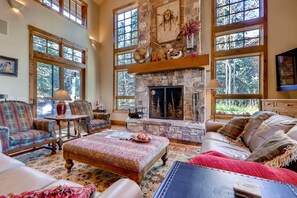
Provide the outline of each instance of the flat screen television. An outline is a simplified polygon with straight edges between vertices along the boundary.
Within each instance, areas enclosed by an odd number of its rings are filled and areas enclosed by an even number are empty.
[[[277,84],[277,91],[284,91],[297,90],[297,48],[296,48],[286,52],[276,55],[276,64]]]

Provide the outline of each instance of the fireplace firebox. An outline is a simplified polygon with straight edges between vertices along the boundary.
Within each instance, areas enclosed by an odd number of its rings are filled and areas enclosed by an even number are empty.
[[[160,87],[149,87],[150,94],[149,103],[149,117],[151,118],[166,119],[170,119],[183,120],[183,86],[165,86]]]

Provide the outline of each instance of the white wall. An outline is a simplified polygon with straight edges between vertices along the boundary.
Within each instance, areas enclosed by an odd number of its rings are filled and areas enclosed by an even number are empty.
[[[297,0],[268,0],[268,98],[281,98],[292,99],[297,98],[297,91],[288,91],[276,92],[276,72],[275,55],[289,50],[297,47],[297,25],[296,21],[297,17]]]
[[[113,110],[113,10],[129,3],[134,2],[134,0],[105,0],[100,6],[100,27],[99,31],[100,39],[99,38],[100,46],[100,99],[106,107],[108,112],[112,112]],[[111,115],[111,120],[120,120],[124,121],[127,117],[127,113],[114,113],[114,111]]]
[[[7,21],[9,25],[9,32],[7,36],[0,33],[0,55],[16,58],[19,60],[18,69],[18,77],[13,77],[0,75],[0,93],[8,94],[10,98],[21,99],[28,101],[29,97],[29,37],[28,24],[32,25],[36,27],[66,39],[83,47],[88,48],[88,54],[86,76],[86,95],[88,100],[91,101],[99,97],[99,70],[98,49],[93,48],[90,44],[89,39],[90,35],[98,41],[99,39],[99,7],[91,1],[87,1],[89,5],[88,14],[88,30],[81,27],[61,16],[35,2],[32,0],[18,0],[25,5],[25,8],[18,13],[15,13],[5,0],[0,0],[0,19]]]

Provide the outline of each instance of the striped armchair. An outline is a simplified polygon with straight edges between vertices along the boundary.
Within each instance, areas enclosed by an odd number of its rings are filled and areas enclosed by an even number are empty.
[[[24,102],[18,101],[0,101],[0,149],[3,153],[8,154],[16,153],[31,149],[35,150],[38,148],[48,148],[52,150],[52,154],[56,154],[56,143],[57,143],[55,130],[53,129],[57,122],[43,119],[33,119],[32,110],[31,105]],[[44,145],[49,145],[49,147],[41,147]]]
[[[111,128],[110,115],[111,114],[105,113],[94,113],[92,110],[92,106],[90,102],[82,100],[77,100],[69,104],[72,115],[86,115],[90,116],[85,119],[81,123],[82,128],[89,134],[100,131],[100,130],[108,128]]]

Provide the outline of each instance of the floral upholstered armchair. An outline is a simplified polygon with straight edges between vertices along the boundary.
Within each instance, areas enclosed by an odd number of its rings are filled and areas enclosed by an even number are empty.
[[[51,149],[53,155],[56,153],[56,142],[57,144],[56,134],[54,128],[57,122],[43,119],[33,119],[32,110],[31,105],[24,102],[18,101],[0,101],[0,151],[6,154],[10,154],[19,152],[30,149],[44,148],[40,146],[46,145],[50,145],[46,147],[43,147]]]
[[[110,115],[111,114],[105,113],[94,113],[92,110],[92,106],[90,102],[82,100],[78,100],[68,104],[69,105],[71,110],[72,115],[88,115],[88,117],[84,119],[81,123],[82,128],[89,134],[100,131],[100,130],[108,128],[111,128]]]

